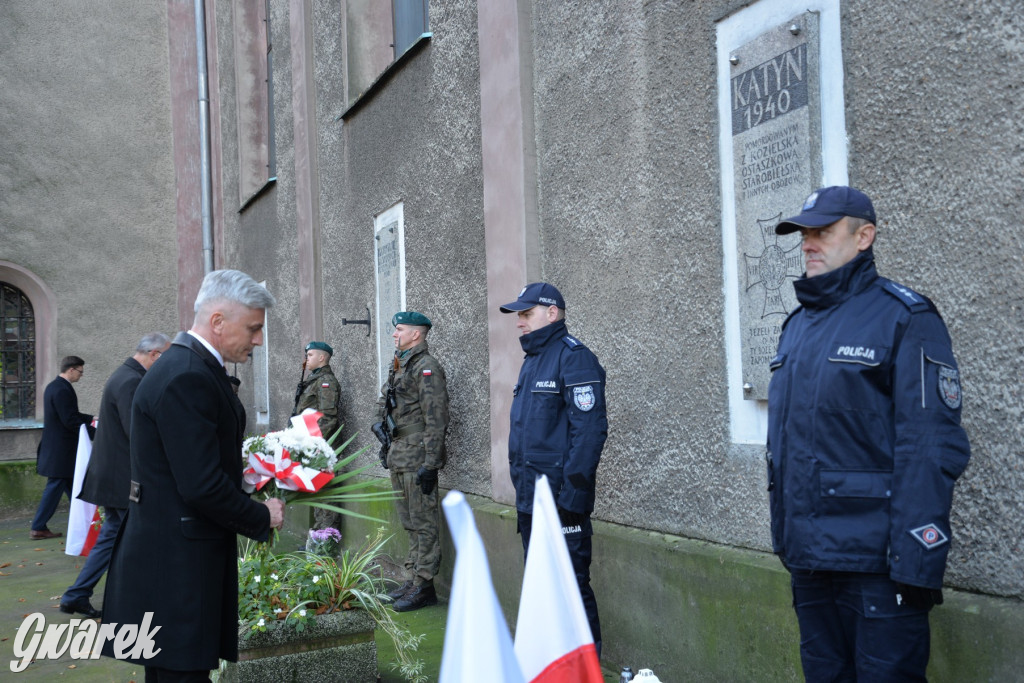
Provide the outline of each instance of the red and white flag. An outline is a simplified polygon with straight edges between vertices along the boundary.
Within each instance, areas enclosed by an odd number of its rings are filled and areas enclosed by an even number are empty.
[[[323,417],[323,413],[310,409],[306,409],[299,415],[294,416],[290,418],[290,422],[293,428],[307,432],[312,436],[325,438],[326,440],[327,436],[322,434],[318,423],[319,418]]]
[[[72,556],[88,556],[98,536],[101,523],[98,506],[77,498],[81,491],[91,456],[92,444],[86,426],[82,425],[80,429],[77,451],[69,518],[65,553]]]
[[[553,496],[546,476],[541,476],[536,483],[533,508],[532,529],[525,567],[514,649],[526,680],[531,683],[603,683],[599,661],[562,530]]]
[[[509,630],[493,587],[486,552],[475,524],[472,511],[463,494],[454,490],[449,492],[443,501],[443,507],[457,555],[453,577],[439,681],[443,683],[462,683],[468,681],[478,681],[490,683],[523,683],[524,679],[514,652]]]

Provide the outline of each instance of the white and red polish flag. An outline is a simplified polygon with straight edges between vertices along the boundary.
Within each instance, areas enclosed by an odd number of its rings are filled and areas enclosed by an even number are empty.
[[[439,683],[462,683],[466,681],[485,681],[489,683],[525,683],[514,651],[507,624],[494,590],[485,549],[475,523],[471,509],[461,492],[453,490],[448,493],[442,503],[450,532],[457,553],[451,592]]]
[[[531,534],[525,567],[514,648],[524,676],[529,683],[604,683],[599,661],[562,530],[553,496],[546,475],[536,481],[534,499]]]
[[[85,478],[92,452],[92,443],[85,425],[81,425],[78,443],[66,542],[65,553],[72,556],[88,556],[98,537],[101,521],[98,506],[78,498]]]
[[[308,432],[312,436],[327,439],[329,435],[322,435],[318,422],[319,418],[323,416],[323,413],[310,409],[306,409],[299,415],[294,416],[290,418],[290,422],[293,428]]]

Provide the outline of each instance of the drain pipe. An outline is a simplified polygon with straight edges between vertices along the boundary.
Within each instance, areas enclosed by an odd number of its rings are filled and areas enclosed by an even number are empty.
[[[214,270],[213,233],[211,204],[212,206],[211,157],[209,135],[209,99],[207,69],[205,6],[204,0],[195,0],[195,23],[197,47],[198,91],[199,119],[199,135],[201,163],[201,207],[204,275]]]

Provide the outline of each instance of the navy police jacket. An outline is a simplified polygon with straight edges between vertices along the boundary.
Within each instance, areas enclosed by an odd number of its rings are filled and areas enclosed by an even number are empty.
[[[907,288],[877,275],[870,248],[839,269],[794,283],[800,305],[784,323],[769,387],[768,468],[773,548],[789,569],[884,573],[898,583],[940,589],[951,537],[949,520],[954,484],[967,465],[970,449],[960,422],[962,396],[959,375],[947,329],[931,301]]]
[[[593,511],[597,468],[607,433],[605,394],[605,372],[594,353],[567,332],[564,319],[519,337],[526,355],[515,387],[510,419],[509,455],[510,475],[516,490],[516,507],[519,512],[531,513],[536,479],[542,474],[547,476],[558,508],[587,515]]]

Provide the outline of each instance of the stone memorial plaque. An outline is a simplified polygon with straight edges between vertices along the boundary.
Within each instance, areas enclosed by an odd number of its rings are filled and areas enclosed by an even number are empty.
[[[398,205],[379,216],[375,222],[375,262],[377,307],[376,324],[379,365],[378,370],[380,386],[387,380],[390,361],[394,356],[394,347],[392,318],[395,313],[404,309],[405,302],[404,253],[404,234],[402,222],[402,206]]]
[[[776,350],[783,321],[797,304],[791,282],[804,272],[800,234],[776,236],[773,228],[783,218],[799,213],[803,201],[822,179],[820,103],[818,76],[819,33],[817,13],[805,13],[765,32],[731,53],[730,96],[732,115],[732,152],[734,163],[735,213],[744,400],[766,400],[770,376],[769,363]]]

